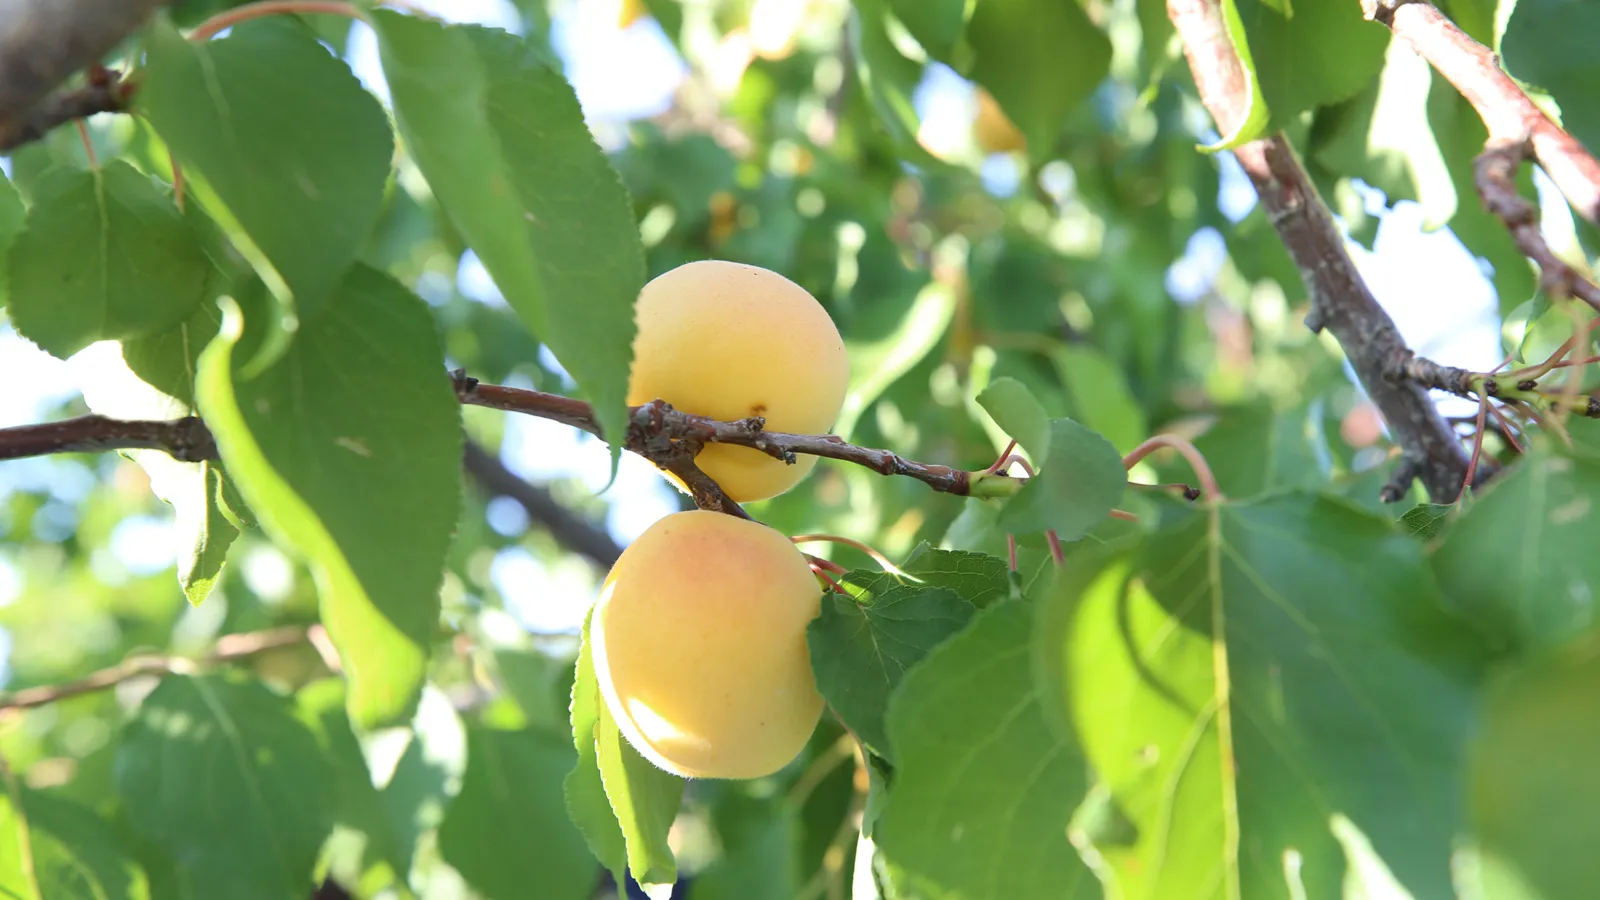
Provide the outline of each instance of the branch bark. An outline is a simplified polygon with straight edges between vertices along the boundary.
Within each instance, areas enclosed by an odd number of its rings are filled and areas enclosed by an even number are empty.
[[[203,666],[241,659],[315,639],[322,626],[293,625],[259,631],[226,635],[219,639],[209,652],[198,658],[166,656],[132,656],[116,665],[99,670],[75,681],[24,689],[0,696],[0,711],[36,707],[81,695],[107,689],[141,676],[175,674],[192,674]]]
[[[1548,118],[1501,67],[1497,55],[1465,33],[1432,4],[1421,0],[1368,0],[1368,16],[1389,27],[1395,36],[1405,41],[1470,102],[1484,122],[1491,144],[1528,146],[1529,152],[1578,212],[1591,221],[1600,223],[1600,163],[1582,144]]]
[[[23,133],[31,125],[40,124],[34,109],[72,74],[97,64],[103,56],[145,22],[158,9],[168,4],[171,0],[0,0],[0,134],[8,138]]]
[[[216,458],[215,443],[208,429],[200,419],[192,416],[168,421],[136,421],[112,419],[97,415],[88,415],[56,422],[0,429],[0,460],[67,452],[100,452],[125,449],[155,449],[164,451],[181,461],[193,462]]]
[[[881,474],[915,478],[937,491],[966,496],[970,474],[958,468],[909,461],[890,451],[852,445],[836,435],[808,435],[767,431],[760,416],[727,422],[682,412],[658,400],[634,408],[625,447],[661,465],[669,451],[653,440],[662,437],[676,446],[722,443],[753,448],[791,464],[799,453],[859,464]],[[603,437],[588,403],[543,392],[476,383],[474,379],[457,377],[457,389],[461,402],[555,420]]]
[[[466,444],[464,468],[483,489],[493,495],[506,497],[520,504],[531,519],[544,527],[560,544],[592,561],[602,569],[609,569],[620,556],[622,549],[606,532],[556,500],[547,489],[525,481],[503,465],[498,458],[470,439]]]
[[[1287,140],[1280,134],[1243,144],[1233,151],[1255,188],[1268,217],[1295,262],[1311,296],[1312,309],[1305,322],[1314,332],[1327,328],[1341,344],[1363,386],[1383,416],[1407,460],[1403,471],[1419,478],[1434,501],[1456,496],[1467,474],[1468,457],[1424,389],[1403,379],[1404,366],[1414,357],[1393,322],[1365,285],[1333,220]],[[1168,0],[1169,15],[1181,40],[1202,100],[1223,134],[1232,133],[1247,115],[1251,95],[1241,64],[1227,32],[1218,0]]]

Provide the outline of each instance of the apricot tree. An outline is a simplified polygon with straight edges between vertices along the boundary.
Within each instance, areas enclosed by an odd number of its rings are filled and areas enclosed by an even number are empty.
[[[0,896],[26,898],[718,898],[1028,900],[1036,898],[1590,898],[1600,880],[1600,672],[1596,351],[1600,16],[1559,0],[974,0],[656,0],[385,3],[335,0],[13,0],[0,6],[0,648]],[[643,91],[674,79],[649,114],[608,115],[594,72]]]

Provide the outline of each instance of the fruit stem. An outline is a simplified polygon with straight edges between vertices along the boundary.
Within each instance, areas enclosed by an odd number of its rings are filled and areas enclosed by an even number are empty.
[[[1222,493],[1212,472],[1204,457],[1192,443],[1176,435],[1162,434],[1148,439],[1123,458],[1125,469],[1129,469],[1156,450],[1162,447],[1173,449],[1183,455],[1193,470],[1200,485],[1201,496],[1209,501],[1216,502],[1224,499]]]
[[[869,556],[887,572],[892,574],[901,575],[906,574],[884,555],[874,548],[862,542],[842,536],[829,534],[806,534],[791,537],[791,541],[796,544],[824,541],[838,543],[855,548]],[[839,568],[840,573],[846,570]]]
[[[1014,573],[1018,570],[1017,542],[1014,534],[1006,534],[1009,570]]]
[[[1065,562],[1064,552],[1057,532],[1053,529],[1050,529],[1045,532],[1046,539],[1054,565],[1058,568],[1064,566]]]
[[[291,14],[321,13],[344,16],[357,20],[366,20],[366,14],[352,3],[335,0],[264,0],[236,7],[219,13],[204,21],[189,33],[190,39],[197,42],[208,40],[220,32],[243,22],[274,15]]]
[[[1017,440],[1011,439],[1007,446],[992,465],[983,471],[986,474],[992,474],[998,472],[1010,458],[1013,450],[1017,447]]]

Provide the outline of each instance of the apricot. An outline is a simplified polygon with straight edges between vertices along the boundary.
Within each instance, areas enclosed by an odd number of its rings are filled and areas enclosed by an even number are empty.
[[[841,411],[849,379],[849,363],[843,341],[828,313],[808,291],[776,272],[724,260],[691,262],[659,275],[645,286],[636,303],[637,330],[627,403],[638,405],[658,398],[683,411],[723,420],[763,416],[768,430],[811,434],[828,432]],[[788,491],[810,471],[817,458],[803,455],[793,465],[748,447],[709,443],[695,461],[736,502],[763,500]]]
[[[671,514],[650,527],[624,551],[604,581],[590,624],[591,651],[600,692],[626,740],[656,766],[684,777],[747,779],[771,775],[799,755],[819,721],[824,702],[816,687],[806,640],[807,625],[820,611],[821,590],[803,555],[780,532],[759,523],[715,512],[695,510]]]

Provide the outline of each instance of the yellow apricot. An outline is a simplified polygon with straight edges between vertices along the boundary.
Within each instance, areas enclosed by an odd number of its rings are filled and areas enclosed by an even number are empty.
[[[636,405],[660,398],[680,410],[725,421],[763,415],[768,430],[814,434],[830,430],[842,407],[849,379],[849,362],[842,338],[825,309],[805,289],[774,271],[734,262],[713,260],[688,263],[659,275],[645,286],[636,303],[637,333],[627,403]],[[810,471],[817,458],[803,455],[792,465],[747,447],[710,443],[698,455],[696,464],[736,502],[768,499],[790,489]]]
[[[624,551],[605,580],[590,623],[590,647],[601,695],[626,740],[653,764],[683,777],[748,779],[771,775],[793,760],[810,739],[824,706],[815,684],[806,639],[807,624],[819,613],[821,590],[803,555],[780,532],[759,523],[715,512],[696,510],[671,514],[650,527]]]

